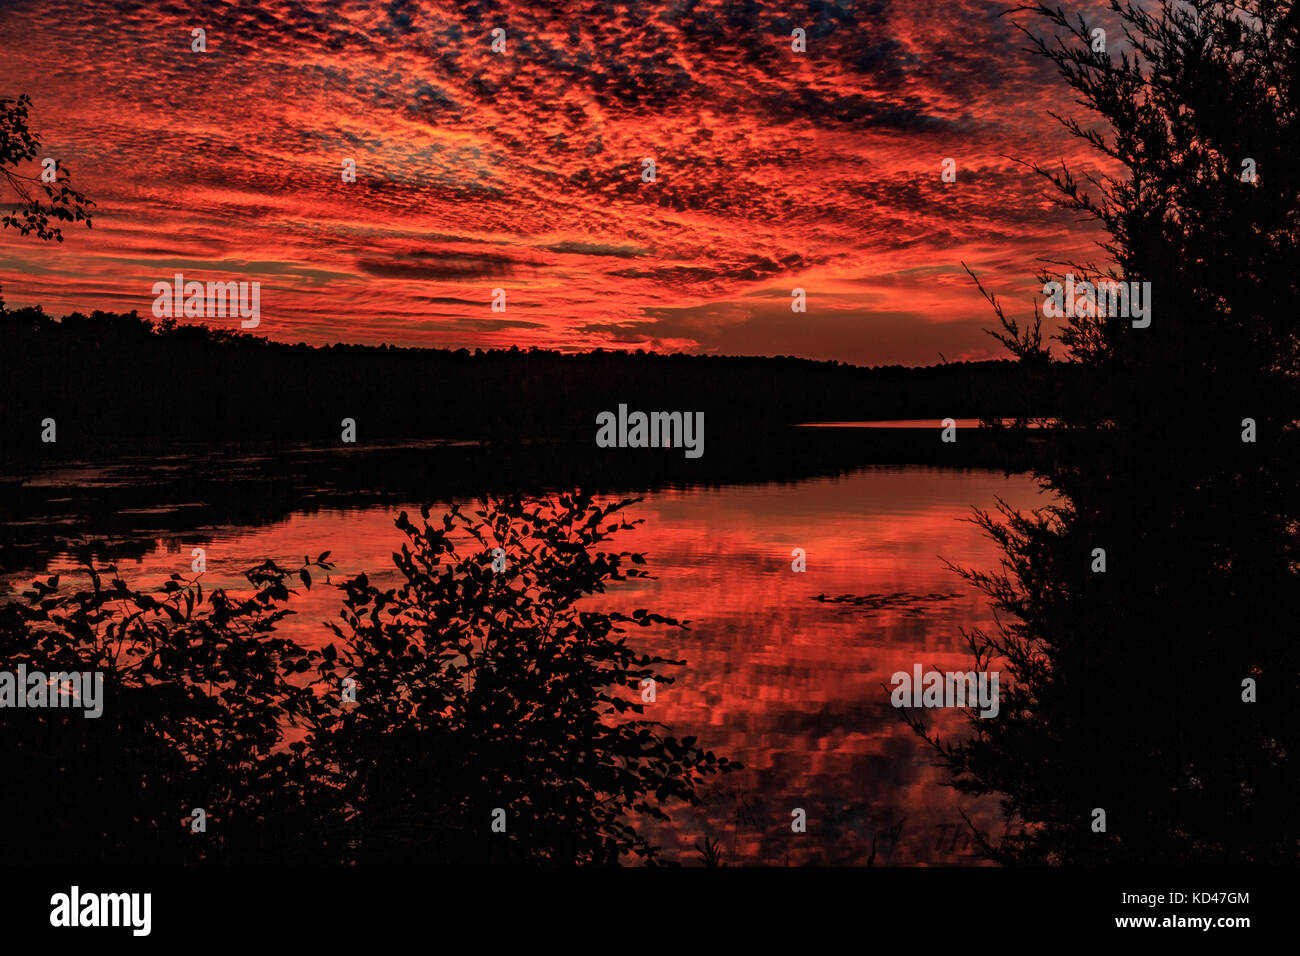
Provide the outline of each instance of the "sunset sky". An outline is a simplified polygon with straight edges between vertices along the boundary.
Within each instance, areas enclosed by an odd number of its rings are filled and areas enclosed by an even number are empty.
[[[61,246],[0,232],[0,280],[8,306],[42,304],[48,312],[151,310],[153,283],[173,278],[260,281],[263,334],[278,340],[457,347],[641,348],[736,354],[793,355],[866,364],[921,364],[1002,354],[983,332],[993,318],[959,264],[968,262],[1015,316],[1029,316],[1039,259],[1096,258],[1094,230],[1050,206],[1044,183],[1007,157],[1089,170],[1093,160],[1046,112],[1079,112],[1049,65],[1031,57],[998,3],[436,3],[429,0],[273,0],[203,3],[5,1],[0,7],[1,96],[32,95],[32,125],[96,206],[93,229],[66,225]],[[807,29],[807,53],[791,52],[792,28]],[[794,287],[807,291],[807,314],[790,312]],[[206,30],[207,53],[191,53],[191,29]],[[491,52],[492,29],[506,30],[506,53]],[[505,314],[489,309],[497,286],[508,294]],[[947,156],[957,163],[957,183],[939,179]],[[356,160],[357,182],[342,182],[343,160]],[[657,182],[642,183],[644,158],[654,158]]]

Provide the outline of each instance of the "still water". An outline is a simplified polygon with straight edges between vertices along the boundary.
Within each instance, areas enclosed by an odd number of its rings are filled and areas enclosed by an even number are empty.
[[[944,565],[995,568],[1000,555],[969,520],[973,507],[994,509],[997,497],[1022,510],[1047,503],[1030,476],[980,470],[881,465],[829,479],[652,491],[627,512],[646,523],[613,539],[616,549],[643,551],[654,580],[616,584],[600,603],[628,611],[641,607],[690,621],[689,631],[657,631],[651,650],[685,662],[672,685],[661,685],[647,715],[746,766],[707,789],[703,807],[672,810],[673,822],[651,827],[666,859],[698,863],[697,842],[714,840],[728,865],[799,863],[866,865],[876,842],[876,865],[977,864],[961,823],[963,810],[993,837],[1005,829],[993,800],[975,801],[952,791],[927,748],[891,707],[885,686],[895,671],[969,669],[970,661],[961,630],[993,626],[986,600]],[[158,583],[175,570],[189,575],[192,546],[207,548],[206,589],[242,587],[241,571],[269,557],[285,564],[329,550],[337,567],[332,582],[362,571],[383,588],[397,583],[390,556],[403,539],[392,523],[401,505],[300,510],[265,525],[200,527],[182,536],[163,533],[139,557],[117,561],[120,574],[135,587]],[[325,642],[324,621],[338,614],[340,592],[323,582],[290,604],[298,612],[282,625],[302,641]],[[965,721],[956,711],[927,712],[943,735],[960,734]],[[72,557],[60,553],[50,562],[49,573],[73,571]],[[792,551],[806,553],[806,572],[792,571]],[[806,832],[791,831],[796,809],[806,813]],[[149,515],[139,514],[137,529],[148,527]],[[418,519],[419,501],[404,507]]]

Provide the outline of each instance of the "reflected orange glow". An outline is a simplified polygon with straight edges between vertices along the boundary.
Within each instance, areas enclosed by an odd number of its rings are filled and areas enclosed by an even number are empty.
[[[718,840],[735,863],[803,862],[866,863],[871,832],[907,819],[892,857],[880,843],[877,861],[903,864],[975,862],[968,846],[940,848],[941,826],[960,822],[959,806],[992,830],[994,804],[960,800],[888,700],[889,675],[919,663],[926,669],[967,670],[971,663],[959,629],[992,625],[982,598],[943,566],[943,559],[985,568],[997,563],[997,551],[968,520],[971,506],[992,507],[996,495],[1021,508],[1042,503],[1031,479],[990,472],[880,467],[835,480],[654,492],[628,512],[646,522],[611,542],[619,550],[643,551],[655,579],[618,584],[596,602],[625,612],[641,606],[691,622],[688,632],[655,629],[630,635],[651,651],[687,661],[672,684],[660,685],[647,715],[746,765],[745,771],[723,779],[699,810],[676,812],[672,826],[655,826],[655,840],[668,848],[668,859],[695,859],[694,843],[705,836]],[[397,509],[303,512],[263,529],[215,529],[207,548],[206,588],[241,586],[240,571],[268,556],[284,560],[332,549],[333,583],[364,570],[381,587],[398,583],[390,557],[401,539],[392,522]],[[324,642],[329,636],[322,623],[340,608],[339,592],[319,585],[293,599],[297,613],[282,625],[302,640]],[[164,541],[144,560],[119,564],[131,584],[158,583],[190,562],[188,542]],[[791,842],[790,811],[799,806],[809,814],[809,833]],[[929,711],[947,735],[962,731],[959,713]],[[762,823],[735,825],[740,797]],[[807,572],[791,571],[792,549],[806,551]],[[846,595],[874,598],[858,605],[816,599]],[[52,573],[74,569],[67,557],[50,565]]]

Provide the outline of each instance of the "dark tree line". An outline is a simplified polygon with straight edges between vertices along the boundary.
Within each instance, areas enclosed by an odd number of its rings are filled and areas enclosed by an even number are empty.
[[[720,357],[596,351],[577,355],[534,349],[455,350],[338,345],[322,347],[276,343],[249,334],[103,312],[52,319],[35,307],[0,312],[0,348],[8,358],[0,395],[5,411],[0,427],[9,447],[39,453],[42,420],[55,418],[59,441],[74,444],[125,438],[339,440],[341,419],[355,419],[359,438],[482,437],[504,440],[555,439],[594,441],[596,413],[627,403],[630,409],[704,411],[714,435],[727,424],[894,418],[934,418],[1020,415],[1028,401],[1034,414],[1053,415],[1075,391],[1054,377],[1028,398],[1014,385],[1011,361],[960,362],[923,368],[866,368],[792,358]]]

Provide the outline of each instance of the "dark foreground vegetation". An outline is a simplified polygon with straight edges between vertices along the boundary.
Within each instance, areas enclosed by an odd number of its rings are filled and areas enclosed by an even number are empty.
[[[7,822],[7,861],[76,864],[279,863],[562,864],[657,860],[657,852],[634,824],[696,801],[699,784],[737,765],[643,717],[643,682],[671,683],[670,660],[636,651],[626,632],[683,625],[643,609],[601,612],[582,602],[613,582],[647,575],[641,554],[606,549],[610,537],[633,525],[621,513],[628,501],[602,504],[577,493],[538,500],[509,497],[413,522],[404,512],[396,523],[405,539],[394,558],[401,584],[383,591],[361,575],[341,585],[342,606],[329,641],[308,648],[275,633],[295,587],[312,587],[314,575],[330,569],[327,553],[289,570],[269,562],[249,571],[247,592],[206,591],[200,578],[174,577],[158,595],[135,591],[112,570],[87,563],[85,579],[37,581],[22,599],[0,606],[0,662],[29,672],[103,671],[102,717],[86,718],[79,709],[0,709],[0,816]]]
[[[1128,174],[1084,187],[1066,171],[1043,170],[1067,208],[1100,221],[1119,276],[1153,282],[1155,307],[1150,328],[1135,328],[1122,316],[1080,315],[1059,336],[1074,361],[1090,370],[1067,426],[1094,435],[1089,445],[1056,444],[1036,468],[1044,483],[1061,495],[1061,506],[1026,515],[1009,509],[975,517],[1004,549],[1002,568],[963,572],[989,595],[1002,620],[998,631],[970,635],[980,669],[1000,669],[1013,685],[996,720],[973,719],[971,739],[934,742],[960,790],[1001,794],[1007,814],[1031,825],[984,850],[1002,863],[1189,865],[1296,864],[1300,856],[1300,654],[1293,604],[1300,587],[1300,348],[1295,309],[1300,297],[1300,141],[1295,82],[1300,73],[1300,34],[1292,3],[1189,3],[1155,8],[1114,4],[1136,54],[1096,56],[1085,21],[1042,6],[1035,28],[1047,26],[1047,39],[1026,36],[1109,127],[1102,135],[1065,123],[1125,167]],[[1004,338],[1029,377],[1046,363],[1039,331],[1003,320]],[[1242,157],[1252,157],[1261,171],[1254,181],[1242,177]]]

